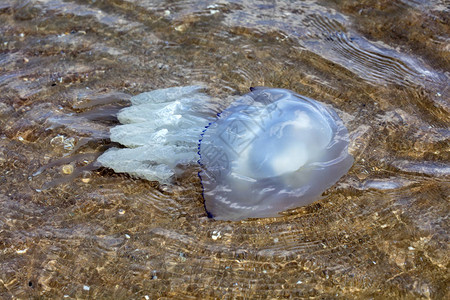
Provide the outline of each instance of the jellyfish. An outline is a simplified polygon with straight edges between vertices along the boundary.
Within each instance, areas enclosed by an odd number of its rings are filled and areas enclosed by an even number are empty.
[[[203,93],[200,85],[162,89],[140,94],[131,98],[132,105],[119,111],[118,118],[122,124],[111,129],[111,140],[127,147],[109,149],[97,159],[103,166],[149,180],[156,180],[162,183],[170,183],[180,165],[199,163],[200,169],[199,174],[207,216],[220,220],[241,220],[249,218],[275,217],[284,211],[309,204],[319,199],[324,191],[337,182],[352,166],[353,158],[348,152],[349,136],[343,122],[332,108],[319,102],[286,89],[259,87],[251,88],[251,92],[239,98],[222,111],[212,114],[216,110],[209,96]]]

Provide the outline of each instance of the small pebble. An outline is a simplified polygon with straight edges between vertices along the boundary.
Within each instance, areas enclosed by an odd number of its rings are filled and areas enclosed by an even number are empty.
[[[186,257],[185,257],[184,253],[180,252],[179,255],[179,259],[181,262],[185,262],[186,261]]]
[[[57,146],[61,145],[64,141],[64,138],[66,138],[62,135],[58,135],[56,136],[50,140],[50,144],[53,146]]]
[[[151,279],[154,280],[158,279],[157,274],[156,276],[157,272],[156,271],[152,271],[152,274]]]
[[[90,175],[91,177],[91,173],[88,171],[84,171],[82,175],[81,181],[84,183],[89,183],[91,180]]]
[[[183,32],[187,29],[188,25],[186,24],[182,24],[177,26],[176,25],[175,30],[179,32]]]
[[[67,175],[72,174],[74,170],[74,169],[73,165],[67,164],[68,165],[64,165],[62,168],[62,172]]]
[[[221,232],[219,231],[213,231],[212,236],[211,234],[211,238],[214,240],[218,240],[217,239],[221,238]]]
[[[64,149],[67,150],[73,150],[75,145],[75,140],[72,136],[71,138],[64,139],[63,144]]]

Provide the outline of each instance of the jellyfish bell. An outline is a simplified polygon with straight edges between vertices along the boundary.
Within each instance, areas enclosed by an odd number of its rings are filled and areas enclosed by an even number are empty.
[[[342,122],[334,111],[318,102],[287,90],[268,88],[257,88],[227,108],[214,123],[209,126],[203,134],[200,146],[200,163],[202,167],[201,177],[204,190],[205,206],[210,215],[218,219],[237,220],[253,217],[273,217],[285,210],[309,204],[319,198],[321,194],[347,172],[353,163],[353,159],[348,153],[348,133]]]
[[[200,175],[207,214],[219,220],[239,220],[249,218],[278,216],[281,211],[309,204],[318,199],[322,193],[347,172],[354,161],[348,153],[348,132],[337,114],[330,108],[316,101],[288,90],[262,87],[254,88],[215,116],[210,97],[201,92],[202,87],[178,87],[144,93],[131,98],[132,106],[124,109],[117,115],[122,124],[111,129],[111,140],[128,147],[123,149],[111,148],[97,159],[101,164],[118,172],[124,172],[146,179],[169,184],[178,164],[200,163],[201,168]]]

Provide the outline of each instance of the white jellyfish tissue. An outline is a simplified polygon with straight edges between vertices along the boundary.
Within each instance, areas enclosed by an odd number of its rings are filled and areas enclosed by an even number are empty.
[[[318,199],[323,192],[339,180],[352,167],[353,159],[347,150],[349,141],[347,130],[334,110],[314,100],[284,89],[258,87],[235,101],[227,108],[217,115],[210,108],[211,98],[203,93],[200,85],[157,90],[140,94],[131,98],[131,106],[121,110],[117,117],[122,124],[111,129],[111,140],[127,147],[109,149],[97,159],[101,164],[118,172],[125,172],[137,177],[169,184],[178,164],[199,163],[201,168],[200,176],[206,210],[209,216],[221,220],[240,220],[248,218],[273,217],[285,210],[309,204]]]

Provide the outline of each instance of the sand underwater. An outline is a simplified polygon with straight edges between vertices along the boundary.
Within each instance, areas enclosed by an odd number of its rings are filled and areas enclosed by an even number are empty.
[[[97,0],[2,0],[0,4],[0,299],[269,299],[279,298],[364,299],[449,299],[449,288],[449,126],[450,8],[445,0],[418,1],[330,0],[305,1],[219,0],[215,1]],[[109,129],[119,123],[113,114],[128,104],[130,96],[159,88],[204,84],[218,107],[229,105],[232,97],[247,93],[252,85],[289,89],[333,107],[347,127],[351,139],[349,150],[355,160],[350,170],[315,203],[285,212],[281,217],[219,222],[206,216],[197,165],[186,165],[183,173],[168,184],[147,181],[94,166],[95,159],[108,148],[119,145],[109,142]]]

